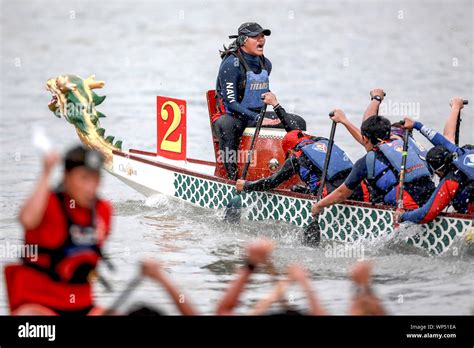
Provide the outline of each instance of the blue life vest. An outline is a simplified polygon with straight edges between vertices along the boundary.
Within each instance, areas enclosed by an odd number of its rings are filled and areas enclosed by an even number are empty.
[[[308,159],[322,172],[324,167],[324,164],[327,152],[328,140],[326,139],[320,139],[316,141],[308,139],[305,139],[299,143],[296,147],[297,150],[301,150]],[[342,172],[351,170],[353,165],[352,162],[344,151],[334,143],[326,176],[328,181],[332,181],[336,176]],[[320,177],[309,168],[302,165],[300,165],[299,175],[304,182],[305,182],[312,192],[316,192],[318,188],[318,184]]]
[[[427,150],[420,144],[414,139],[410,136],[409,139],[409,143],[408,147],[415,151],[418,155],[418,156],[427,166],[426,158],[427,154]]]
[[[264,104],[261,98],[261,95],[269,91],[269,77],[268,72],[265,68],[263,61],[260,59],[261,68],[261,72],[257,74],[252,71],[245,60],[240,53],[236,52],[236,55],[239,59],[240,63],[244,66],[246,75],[244,96],[240,103],[242,107],[253,110],[254,109],[259,109],[263,108]]]
[[[368,152],[366,159],[367,171],[368,173],[367,178],[371,184],[381,191],[386,193],[384,196],[384,202],[387,204],[396,204],[396,188],[398,184],[402,160],[403,140],[398,139],[390,142],[384,143],[377,146],[389,163],[387,164],[376,159],[376,155],[374,151]],[[420,155],[411,145],[413,140],[409,142],[407,153],[407,159],[405,171],[405,182],[408,183],[425,176],[431,176],[424,157]],[[423,152],[417,147],[420,153]]]
[[[453,159],[453,163],[461,172],[465,174],[470,181],[474,181],[474,150],[466,149],[459,149],[463,152],[462,153]]]

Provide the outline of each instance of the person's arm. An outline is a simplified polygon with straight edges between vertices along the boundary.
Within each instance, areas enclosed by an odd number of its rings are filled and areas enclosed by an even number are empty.
[[[232,315],[245,286],[247,284],[251,274],[255,268],[260,264],[266,263],[273,249],[273,243],[265,239],[251,241],[247,247],[247,264],[240,269],[237,274],[237,279],[232,282],[217,307],[216,314],[221,315]]]
[[[225,102],[229,109],[229,111],[243,119],[247,120],[251,120],[255,121],[258,115],[258,113],[252,111],[242,106],[238,101],[238,87],[240,76],[240,69],[239,65],[233,64],[236,58],[238,62],[238,57],[231,56],[231,58],[229,57],[223,62],[219,72],[219,78],[222,88],[221,92]]]
[[[324,308],[322,307],[317,298],[306,271],[302,266],[298,265],[290,265],[288,268],[288,273],[289,279],[297,283],[301,286],[304,291],[309,303],[310,315],[325,315],[327,314]]]
[[[381,303],[381,302],[373,292],[371,288],[371,265],[367,262],[358,262],[353,267],[351,271],[350,276],[356,287],[356,293],[353,298],[349,313],[352,315],[385,315],[386,312]]]
[[[411,118],[404,118],[404,123],[403,127],[409,129],[413,128],[418,130],[422,134],[435,146],[441,145],[446,147],[449,151],[454,152],[459,152],[460,148],[451,142],[442,135],[434,130],[429,128],[425,126],[419,121],[414,122]]]
[[[444,178],[432,194],[429,200],[421,207],[417,209],[403,213],[400,217],[400,222],[409,221],[420,224],[428,223],[437,217],[448,205],[454,197],[459,187],[459,183],[456,181],[448,178]]]
[[[255,304],[249,314],[252,315],[261,315],[267,312],[268,308],[274,303],[281,300],[283,297],[287,288],[288,288],[289,284],[288,280],[282,280],[277,282],[277,283],[269,294],[264,298]]]
[[[282,183],[289,179],[297,172],[296,170],[299,166],[296,156],[292,155],[284,162],[282,167],[275,173],[268,177],[263,178],[256,181],[246,181],[244,185],[244,192],[257,191],[267,191],[275,188]]]
[[[277,124],[281,122],[283,125],[286,131],[289,132],[298,128],[293,125],[292,122],[291,118],[288,117],[288,115],[285,110],[278,101],[275,94],[271,92],[268,92],[263,94],[264,98],[263,100],[264,104],[272,106],[274,111],[278,118],[278,122],[272,124]]]
[[[142,264],[142,270],[143,274],[153,279],[163,286],[164,288],[171,297],[179,310],[183,315],[195,315],[197,314],[187,299],[185,299],[183,294],[179,292],[166,275],[159,263],[154,260],[148,259],[150,260],[145,260]]]
[[[376,115],[378,115],[379,109],[381,102],[380,102],[375,99],[374,99],[369,102],[369,103],[364,113],[362,122],[363,122],[370,117]],[[385,94],[386,93],[382,90],[384,89],[377,88],[371,91],[370,90],[370,94],[371,98],[375,96],[380,96],[381,100],[383,101]]]
[[[313,204],[312,209],[312,215],[314,216],[320,213],[323,208],[328,206],[342,202],[348,198],[354,192],[357,187],[361,182],[367,175],[367,170],[365,162],[365,155],[355,163],[350,173],[343,184],[341,185],[335,190],[320,201]]]
[[[314,203],[312,210],[313,216],[318,214],[323,208],[342,202],[349,198],[354,191],[354,190],[349,189],[344,183],[335,190],[324,198],[318,202]]]
[[[256,266],[252,264],[247,264],[240,269],[237,274],[237,279],[233,281],[226,292],[224,296],[221,300],[216,311],[216,315],[232,315],[233,311],[237,304],[241,294],[244,288],[248,281],[253,270]]]
[[[43,162],[43,171],[33,192],[23,205],[19,214],[19,220],[25,230],[32,230],[39,226],[43,218],[47,205],[50,193],[49,184],[49,180],[50,174],[55,164],[59,161],[60,157],[57,153],[50,153],[45,155]]]
[[[459,97],[453,97],[450,103],[451,107],[451,111],[449,115],[444,128],[443,135],[446,139],[452,143],[456,142],[455,141],[455,135],[457,122],[460,110],[464,107],[463,103],[463,99]]]
[[[335,122],[343,124],[349,132],[354,138],[354,139],[362,145],[364,145],[361,132],[359,128],[352,123],[347,117],[343,111],[339,109],[335,109],[337,110],[333,110],[334,114],[335,115],[330,118]]]

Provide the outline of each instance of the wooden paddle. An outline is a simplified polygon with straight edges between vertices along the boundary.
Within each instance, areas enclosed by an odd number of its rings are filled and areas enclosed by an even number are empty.
[[[337,123],[333,120],[330,136],[329,138],[327,151],[317,194],[316,201],[318,201],[322,199],[328,169],[332,150],[334,142],[335,132]],[[309,225],[304,229],[303,238],[303,244],[310,246],[315,246],[319,245],[321,237],[318,215],[315,215]],[[334,111],[329,114],[330,117],[334,116]]]
[[[237,191],[236,195],[231,199],[227,205],[224,217],[224,221],[231,223],[237,223],[240,221],[242,204],[241,191]],[[249,151],[245,165],[242,174],[241,179],[244,180],[246,178],[252,157],[256,140],[257,139],[265,116],[267,105],[265,104],[258,116],[255,132],[253,136]]]
[[[459,111],[457,119],[455,135],[455,144],[458,145],[459,145],[459,140],[460,126],[461,120],[462,122],[461,115],[461,111]],[[468,100],[463,100],[463,105],[468,105]]]

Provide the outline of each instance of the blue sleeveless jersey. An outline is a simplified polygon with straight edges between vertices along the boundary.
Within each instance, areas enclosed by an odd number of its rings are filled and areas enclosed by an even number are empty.
[[[324,167],[324,164],[327,152],[328,140],[322,139],[315,142],[312,140],[304,140],[297,145],[296,149],[301,149],[305,156],[322,172]],[[353,165],[353,164],[347,155],[341,148],[334,144],[333,145],[327,173],[328,182],[332,180],[341,172],[351,170]],[[312,192],[316,192],[318,184],[320,178],[308,168],[300,166],[299,174],[301,178],[308,186]]]
[[[420,156],[418,152],[412,146],[410,141],[407,152],[407,159],[405,171],[405,182],[411,182],[422,177],[431,175],[428,169],[426,162],[425,157]],[[379,145],[378,147],[389,161],[392,166],[399,175],[401,169],[403,145],[403,140],[398,139],[390,142]]]
[[[261,109],[264,105],[264,104],[260,96],[264,93],[269,92],[269,76],[267,70],[263,69],[258,75],[249,69],[246,73],[246,82],[245,87],[244,96],[240,104],[245,108],[250,109]]]
[[[453,159],[453,164],[462,172],[467,176],[470,181],[474,181],[474,150],[464,149],[460,149],[463,153],[459,155]]]
[[[387,143],[384,143],[378,146],[379,149],[390,164],[389,165],[377,159],[374,151],[370,151],[366,157],[367,170],[368,174],[367,179],[376,181],[372,183],[380,190],[387,193],[384,196],[384,202],[387,204],[396,204],[396,188],[399,182],[399,176],[402,160],[403,140],[398,139]],[[405,171],[405,182],[409,183],[422,177],[431,176],[426,163],[426,151],[410,138],[407,153],[407,161]]]

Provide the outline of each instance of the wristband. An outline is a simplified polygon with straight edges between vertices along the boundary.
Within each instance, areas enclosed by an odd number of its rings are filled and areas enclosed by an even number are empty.
[[[371,99],[372,100],[376,100],[381,103],[382,101],[382,97],[378,95],[374,95],[376,96],[372,96]]]
[[[256,267],[257,266],[249,261],[247,261],[244,267],[250,271],[250,272],[254,271],[254,270]]]
[[[362,294],[367,295],[372,294],[372,291],[370,285],[363,286],[359,285],[355,285],[354,289],[357,296],[364,295]]]

